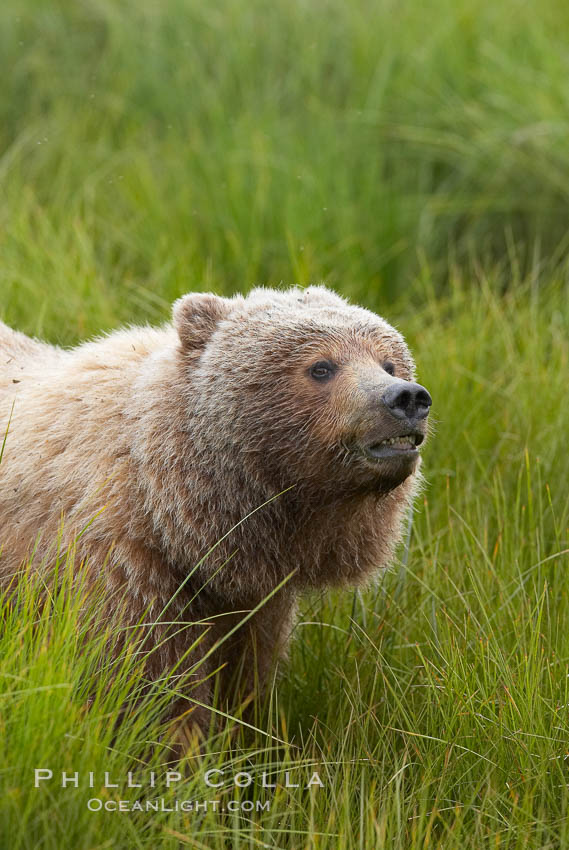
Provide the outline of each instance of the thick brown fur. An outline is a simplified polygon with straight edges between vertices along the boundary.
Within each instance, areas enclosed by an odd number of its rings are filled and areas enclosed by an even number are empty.
[[[249,678],[263,680],[275,655],[285,650],[298,595],[306,589],[358,584],[389,563],[418,480],[418,463],[402,472],[391,464],[372,465],[353,446],[397,433],[397,423],[385,416],[378,398],[391,381],[413,379],[414,364],[402,336],[377,315],[350,305],[327,289],[316,287],[283,291],[256,289],[249,296],[226,299],[206,294],[191,294],[175,302],[173,324],[160,329],[133,326],[67,351],[30,339],[0,323],[0,440],[13,413],[0,472],[0,577],[6,585],[33,554],[32,568],[52,570],[57,546],[63,551],[75,542],[77,563],[86,562],[94,582],[103,576],[109,616],[125,622],[183,619],[197,624],[183,631],[163,629],[164,644],[148,658],[153,678],[172,668],[201,634],[203,638],[185,661],[184,670],[202,658],[190,697],[207,706],[212,699],[212,671],[222,665],[230,676],[244,656]],[[324,358],[339,364],[338,377],[323,385],[311,379],[309,365]],[[205,655],[254,607],[262,607],[217,650]],[[204,727],[208,712],[198,707],[193,716]],[[382,369],[386,360],[395,365],[395,378]],[[283,582],[282,588],[265,605],[261,603]],[[120,597],[128,604],[114,607]]]

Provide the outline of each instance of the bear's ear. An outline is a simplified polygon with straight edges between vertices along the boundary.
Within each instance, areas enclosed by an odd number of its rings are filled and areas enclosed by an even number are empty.
[[[177,300],[173,306],[173,323],[184,349],[189,350],[201,348],[205,345],[213,333],[218,322],[228,315],[229,309],[229,300],[210,293],[190,293]]]

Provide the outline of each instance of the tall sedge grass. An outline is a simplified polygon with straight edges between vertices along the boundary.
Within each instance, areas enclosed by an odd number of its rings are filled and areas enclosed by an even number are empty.
[[[173,297],[192,288],[231,292],[256,284],[303,283],[323,279],[376,309],[405,292],[422,262],[427,262],[439,286],[448,281],[449,257],[494,260],[515,255],[526,271],[537,259],[559,264],[566,253],[569,182],[568,130],[569,14],[563,0],[543,0],[538,11],[524,0],[437,0],[436,4],[396,3],[387,0],[262,2],[175,0],[141,2],[6,0],[0,10],[0,51],[6,73],[0,100],[1,286],[4,313],[30,330],[68,342],[123,321],[162,319]]]

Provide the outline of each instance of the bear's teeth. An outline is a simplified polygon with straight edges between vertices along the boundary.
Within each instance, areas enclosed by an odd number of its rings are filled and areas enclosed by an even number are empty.
[[[415,447],[415,442],[412,436],[406,436],[404,437],[399,437],[389,438],[382,441],[379,445],[394,445],[406,447]]]

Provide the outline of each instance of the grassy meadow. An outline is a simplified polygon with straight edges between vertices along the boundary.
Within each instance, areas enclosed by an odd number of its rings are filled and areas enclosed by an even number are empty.
[[[152,798],[154,790],[126,788],[126,773],[177,770],[160,718],[174,684],[166,681],[140,701],[144,680],[137,655],[127,652],[113,668],[104,660],[107,636],[90,633],[97,605],[66,586],[42,609],[33,580],[22,581],[19,608],[4,604],[0,626],[0,850],[134,850],[268,847],[282,850],[557,848],[569,847],[569,454],[566,449],[569,361],[569,5],[558,0],[540,3],[441,0],[428,4],[364,0],[288,0],[204,3],[193,0],[6,0],[0,7],[0,319],[65,346],[131,321],[163,322],[173,299],[190,288],[228,294],[257,285],[323,282],[382,314],[402,330],[416,355],[419,378],[433,394],[434,433],[423,454],[426,484],[397,560],[387,575],[367,590],[306,599],[288,663],[246,733],[234,719],[189,759],[193,768],[169,789],[159,788],[164,801],[219,799],[222,811],[90,812],[86,801]],[[213,768],[273,777],[278,788],[205,788],[202,772]],[[45,783],[35,789],[33,770],[84,772],[80,788]],[[325,787],[302,787],[316,769]],[[105,771],[120,787],[103,789]],[[285,788],[284,770],[300,788]],[[229,812],[233,798],[246,806]]]

